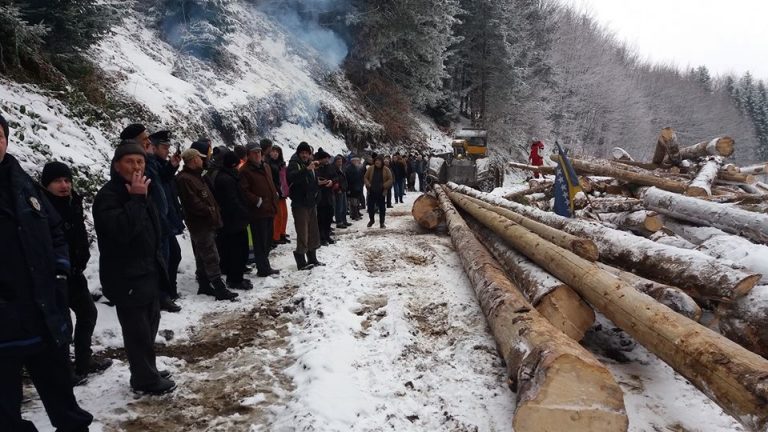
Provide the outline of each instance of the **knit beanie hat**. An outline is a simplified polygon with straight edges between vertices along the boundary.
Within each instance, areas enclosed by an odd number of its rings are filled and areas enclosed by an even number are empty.
[[[137,137],[146,130],[146,126],[136,123],[138,124],[132,124],[128,126],[122,131],[120,135],[120,139],[123,140],[133,139]]]
[[[210,141],[198,140],[191,145],[190,148],[196,150],[202,158],[207,158],[211,155],[212,151]]]
[[[3,131],[6,138],[6,141],[9,137],[9,126],[7,121],[1,114],[0,116],[0,127],[1,125]]]
[[[41,183],[45,188],[52,182],[56,179],[64,177],[69,179],[71,181],[73,176],[70,168],[65,164],[61,162],[55,161],[46,164],[43,169],[41,175]]]
[[[297,153],[304,152],[312,152],[312,150],[310,146],[307,142],[301,142],[298,146],[296,151]]]
[[[146,153],[143,147],[132,140],[123,140],[120,145],[117,146],[112,160],[113,163],[118,161],[124,156],[133,154],[140,155],[146,157]]]
[[[319,160],[332,157],[332,156],[321,148],[319,148],[317,152],[314,156],[315,161],[316,160]]]

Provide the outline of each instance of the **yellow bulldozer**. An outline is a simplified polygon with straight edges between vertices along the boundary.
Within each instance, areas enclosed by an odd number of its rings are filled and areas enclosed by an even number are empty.
[[[430,159],[428,171],[429,182],[438,183],[454,182],[488,192],[503,185],[504,177],[504,167],[493,161],[487,155],[487,131],[483,129],[467,128],[457,131],[452,142],[452,152],[450,153],[436,155]]]

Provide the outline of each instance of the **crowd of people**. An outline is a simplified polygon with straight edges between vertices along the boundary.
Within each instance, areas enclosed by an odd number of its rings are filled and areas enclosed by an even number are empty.
[[[245,146],[214,146],[210,139],[200,138],[183,151],[172,145],[170,131],[158,131],[152,134],[140,123],[124,128],[110,164],[110,177],[93,199],[92,215],[99,252],[99,277],[104,297],[116,308],[130,370],[130,387],[138,394],[161,395],[176,389],[169,371],[157,369],[154,346],[162,311],[179,312],[177,276],[182,253],[177,237],[188,230],[196,266],[197,293],[221,301],[237,301],[239,291],[254,289],[246,274],[255,270],[258,278],[274,277],[281,272],[270,264],[270,254],[278,245],[292,243],[287,231],[289,204],[295,225],[294,256],[298,272],[325,265],[317,259],[318,248],[335,243],[335,230],[344,230],[363,218],[362,209],[368,210],[368,228],[373,227],[377,213],[380,228],[385,228],[386,209],[402,202],[406,192],[424,189],[427,161],[422,155],[331,155],[302,141],[287,162],[281,148],[268,139]],[[21,417],[22,368],[33,382],[54,427],[62,431],[86,431],[93,417],[76,403],[72,387],[85,383],[89,374],[110,368],[112,360],[93,357],[91,343],[98,313],[84,273],[91,255],[82,197],[74,190],[72,168],[59,161],[48,162],[37,183],[7,151],[10,137],[9,123],[0,115],[0,236],[7,258],[0,261],[0,431],[36,431],[34,425]],[[74,363],[69,347],[74,345]]]

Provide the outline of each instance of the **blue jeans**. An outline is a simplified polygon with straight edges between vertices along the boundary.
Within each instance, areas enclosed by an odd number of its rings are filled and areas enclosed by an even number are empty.
[[[395,201],[398,202],[402,202],[403,197],[405,193],[405,180],[406,179],[402,178],[400,179],[396,179],[394,183],[395,191]]]
[[[347,197],[345,192],[337,193],[335,197],[335,220],[337,225],[347,223]]]

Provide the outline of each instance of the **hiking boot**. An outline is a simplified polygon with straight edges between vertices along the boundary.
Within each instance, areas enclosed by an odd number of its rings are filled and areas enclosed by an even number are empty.
[[[181,307],[168,297],[163,295],[160,299],[160,309],[167,312],[176,313],[181,311]]]
[[[325,264],[318,261],[316,254],[316,250],[314,251],[308,251],[307,254],[307,262],[309,265],[316,266],[325,266]]]
[[[368,228],[372,227],[374,224],[374,220],[370,220],[367,225]]]
[[[72,371],[71,376],[72,386],[75,387],[83,385],[87,383],[88,381],[87,373],[83,374],[79,374]]]
[[[113,360],[109,358],[91,358],[87,367],[88,368],[84,368],[76,367],[76,373],[79,374],[98,373],[103,371],[110,367],[113,363]]]
[[[383,223],[381,223],[380,226],[381,229],[385,229],[386,227],[387,226]]]
[[[284,244],[289,244],[290,242],[288,235],[283,235],[282,237],[281,235],[281,240],[283,243]]]
[[[208,280],[206,279],[198,278],[198,286],[199,286],[197,294],[200,295],[204,295],[215,296],[215,291]]]
[[[161,377],[157,382],[151,385],[142,387],[134,387],[133,390],[136,393],[146,395],[152,395],[157,396],[169,393],[176,389],[176,384],[174,381]]]
[[[161,378],[168,379],[172,376],[172,373],[168,370],[159,370],[158,373]]]
[[[214,295],[217,301],[226,300],[234,301],[239,295],[239,294],[232,292],[227,289],[225,284],[223,280],[219,278],[212,283],[212,286],[214,290]]]
[[[250,280],[245,279],[241,281],[236,283],[231,283],[227,282],[227,285],[228,289],[235,290],[241,290],[245,291],[253,289],[253,286]]]
[[[266,272],[261,272],[257,273],[257,277],[262,277],[262,278],[280,274],[280,270],[270,269]]]
[[[304,254],[300,254],[300,253],[295,252],[293,253],[296,263],[298,271],[299,270],[311,270],[312,266],[309,266],[307,262]]]

